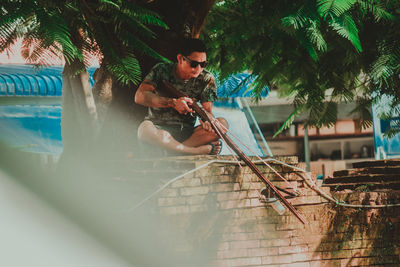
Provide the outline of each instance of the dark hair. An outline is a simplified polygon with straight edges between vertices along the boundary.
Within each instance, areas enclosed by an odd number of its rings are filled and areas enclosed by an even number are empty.
[[[184,39],[182,42],[181,48],[179,49],[179,53],[185,56],[189,56],[191,53],[196,52],[206,52],[206,47],[204,43],[199,39],[191,38],[187,38],[189,39]]]

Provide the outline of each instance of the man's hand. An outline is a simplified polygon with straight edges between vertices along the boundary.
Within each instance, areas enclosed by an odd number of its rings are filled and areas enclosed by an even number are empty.
[[[177,110],[180,114],[185,114],[195,112],[188,106],[192,105],[193,101],[191,98],[187,97],[181,97],[177,99],[173,99],[173,108]]]
[[[202,128],[208,132],[212,132],[214,131],[211,125],[208,121],[204,122],[201,120],[200,119],[200,123],[202,127]]]

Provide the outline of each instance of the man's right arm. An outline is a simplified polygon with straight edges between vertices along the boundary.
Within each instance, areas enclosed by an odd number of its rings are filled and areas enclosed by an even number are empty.
[[[172,108],[176,109],[179,113],[184,114],[188,112],[194,112],[188,105],[193,103],[192,99],[185,97],[178,98],[178,99],[174,98],[170,98],[159,96],[154,93],[155,87],[149,83],[145,81],[141,83],[135,95],[135,103],[146,106],[150,107],[161,108]]]

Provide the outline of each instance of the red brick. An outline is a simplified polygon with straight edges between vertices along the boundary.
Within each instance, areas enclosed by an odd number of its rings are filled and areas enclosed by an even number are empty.
[[[296,246],[289,246],[279,247],[279,254],[290,254],[306,252],[308,251],[308,246],[306,245],[298,245]]]
[[[225,227],[225,228],[223,232],[228,233],[239,233],[248,232],[246,228],[247,227],[245,227],[238,225],[231,225],[233,226]]]
[[[276,256],[270,256],[262,257],[262,264],[281,264],[290,263],[292,262],[292,258],[291,255],[278,255]]]
[[[248,255],[251,256],[263,256],[278,255],[278,248],[276,247],[272,247],[270,248],[252,248],[248,249]]]
[[[236,258],[240,258],[247,257],[248,255],[247,249],[231,249],[233,250],[228,250],[218,251],[217,254],[217,258],[219,259]]]
[[[196,195],[200,195],[207,194],[209,191],[209,187],[205,186],[200,186],[202,187],[192,187],[180,188],[180,191],[181,195],[185,196]]]
[[[165,188],[161,193],[160,195],[163,197],[174,197],[178,196],[178,191],[177,189]]]
[[[311,258],[309,254],[302,252],[303,253],[292,254],[292,262],[303,262],[311,260]]]
[[[261,247],[277,247],[286,246],[290,245],[290,239],[288,238],[284,239],[277,239],[265,240],[261,240]]]
[[[212,173],[214,175],[221,175],[225,173],[225,165],[213,165],[215,164],[211,165],[212,166],[208,168],[211,174]]]
[[[202,204],[204,201],[206,196],[204,195],[192,195],[194,196],[189,196],[185,198],[186,202],[186,204],[191,205],[195,205]]]
[[[246,191],[247,193],[247,197],[250,198],[259,198],[261,195],[260,190],[248,190]]]
[[[247,196],[247,191],[235,191],[233,192],[222,192],[217,194],[217,201],[235,200],[242,199],[246,198]]]
[[[265,218],[265,220],[269,219],[264,217],[268,216],[268,211],[263,207],[254,207],[256,208],[248,209],[244,209],[236,210],[234,214],[233,213],[234,217],[242,218],[248,220],[252,220],[256,219],[253,217],[258,217],[260,216]]]
[[[245,266],[258,265],[262,263],[261,258],[262,257],[254,257],[250,258],[246,257],[248,258],[241,258],[233,259],[229,260],[229,266],[235,267],[238,266]]]
[[[234,209],[239,208],[240,204],[240,201],[236,200],[229,200],[227,201],[223,201],[219,202],[219,208],[224,210],[227,209]]]
[[[236,184],[238,185],[238,190],[259,190],[265,187],[265,184],[262,182],[254,182],[250,184],[251,183],[249,183],[244,182],[239,185],[240,184]]]
[[[189,206],[172,206],[168,207],[161,207],[160,209],[160,213],[163,215],[174,215],[178,214],[187,213],[189,212]]]
[[[193,205],[189,206],[190,213],[191,212],[204,212],[208,210],[208,209],[207,205]]]
[[[173,198],[159,198],[158,201],[158,205],[161,206],[171,206],[176,205],[174,206],[180,205],[184,205],[186,201],[185,200],[184,198],[180,198],[177,197]]]
[[[298,263],[293,263],[280,265],[280,267],[308,267],[311,265],[307,262],[296,262]]]
[[[357,253],[356,251],[350,250],[337,250],[339,251],[334,251],[324,252],[322,253],[323,257],[323,259],[335,259],[346,258],[350,258],[356,255]]]
[[[198,178],[189,178],[191,179],[184,178],[186,179],[182,179],[178,180],[171,184],[171,187],[187,187],[200,186],[201,184],[201,180]]]
[[[229,242],[220,242],[219,244],[218,242],[217,249],[219,251],[224,251],[229,249]]]
[[[224,241],[233,241],[250,240],[255,240],[259,238],[261,236],[257,233],[251,232],[252,233],[247,232],[244,232],[240,233],[227,233],[223,234],[221,239]]]
[[[244,240],[242,241],[234,241],[230,242],[230,248],[233,249],[250,248],[256,248],[260,247],[260,240]]]
[[[290,243],[290,245],[295,245],[308,244],[313,243],[320,244],[322,239],[326,237],[325,235],[303,235],[305,236],[295,237],[291,238]]]
[[[234,184],[230,183],[226,183],[224,184],[218,183],[220,184],[213,184],[209,186],[211,192],[225,192],[234,191]]]
[[[265,204],[260,202],[259,198],[251,198],[250,201],[250,206],[253,207],[265,206]]]
[[[339,260],[320,260],[316,261],[312,261],[308,263],[310,263],[310,267],[342,267],[341,261]]]
[[[286,230],[303,229],[304,229],[304,227],[302,223],[298,221],[290,223],[283,223],[277,224],[276,229],[277,231]]]

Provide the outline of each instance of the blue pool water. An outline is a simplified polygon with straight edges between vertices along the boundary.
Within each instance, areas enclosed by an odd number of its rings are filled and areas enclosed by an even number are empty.
[[[24,151],[59,155],[62,151],[61,120],[62,71],[62,66],[53,66],[36,71],[31,65],[0,65],[0,141]],[[248,155],[264,155],[251,129],[242,107],[233,98],[226,100],[215,103],[213,111],[216,117],[224,117],[228,122],[232,133],[231,137],[235,142],[235,137],[239,138],[245,145],[237,144]],[[218,87],[219,96],[225,96],[230,89],[240,84],[242,86],[235,96],[247,94],[246,85],[248,74],[241,74]],[[44,98],[52,99],[52,104],[24,104],[12,105],[6,102],[11,99],[22,104],[28,96],[42,103]],[[89,68],[90,82],[93,86],[93,75],[95,68]],[[230,154],[228,147],[224,146],[221,154]],[[231,84],[229,88],[226,83]],[[269,93],[265,90],[264,94]]]
[[[62,151],[61,124],[61,105],[29,105],[1,106],[0,104],[0,140],[14,147],[21,149],[22,151],[52,154],[59,155]]]
[[[0,140],[12,146],[27,152],[33,152],[59,155],[62,151],[61,122],[61,105],[18,105],[12,106],[4,105],[0,107]],[[241,149],[248,155],[264,155],[252,132],[242,109],[235,107],[230,107],[223,103],[215,103],[214,113],[216,117],[222,117],[226,118],[230,126],[230,130],[235,135],[230,137],[235,141],[234,136],[238,137],[246,145],[238,144]],[[232,152],[224,145],[221,154],[229,154]],[[250,147],[249,151],[246,147]]]

